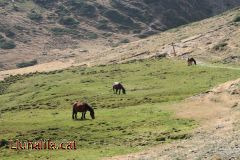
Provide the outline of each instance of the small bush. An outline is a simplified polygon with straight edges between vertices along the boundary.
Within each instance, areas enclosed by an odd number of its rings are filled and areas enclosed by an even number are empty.
[[[129,43],[130,42],[129,39],[124,39],[119,42],[121,43]]]
[[[61,16],[65,16],[70,14],[69,10],[63,5],[61,5],[57,8],[56,13]]]
[[[0,41],[4,39],[4,35],[3,37],[0,33]]]
[[[225,42],[220,42],[220,43],[214,46],[213,49],[213,50],[218,51],[220,51],[224,49],[228,44]]]
[[[15,45],[14,41],[10,40],[7,40],[3,38],[0,38],[0,48],[3,49],[12,49],[16,47],[16,43]]]
[[[58,36],[67,35],[71,35],[78,36],[79,35],[79,31],[72,29],[65,28],[61,28],[55,27],[56,28],[52,28],[51,31],[54,35]]]
[[[96,27],[99,29],[105,30],[110,28],[108,26],[108,21],[106,20],[100,20],[97,25]]]
[[[86,34],[86,38],[89,39],[97,39],[98,37],[98,35],[92,32],[90,32]]]
[[[70,25],[70,26],[74,25],[78,25],[79,23],[80,22],[72,17],[66,16],[65,16],[61,18],[59,22],[61,24],[66,25]]]
[[[37,60],[31,60],[33,61],[23,62],[16,64],[16,65],[18,68],[22,68],[36,65],[38,63]]]
[[[29,18],[34,21],[38,22],[42,20],[43,19],[42,15],[34,11],[30,11],[32,12],[28,13],[27,17],[28,15],[28,19]]]
[[[236,16],[233,20],[233,22],[240,22],[240,15]]]
[[[10,38],[14,37],[15,35],[15,33],[14,32],[10,30],[6,30],[5,33],[6,36]]]

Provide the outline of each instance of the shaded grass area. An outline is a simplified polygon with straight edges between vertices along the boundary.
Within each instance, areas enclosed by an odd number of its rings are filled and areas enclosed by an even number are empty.
[[[134,152],[150,146],[175,140],[188,138],[190,130],[197,126],[197,122],[187,119],[177,119],[172,112],[167,110],[163,105],[170,102],[178,101],[190,96],[204,91],[220,83],[230,80],[238,78],[240,74],[238,70],[234,70],[202,67],[200,66],[188,67],[184,61],[172,61],[164,59],[165,60],[151,60],[137,61],[130,63],[95,67],[91,68],[74,68],[62,71],[58,71],[47,73],[38,73],[27,77],[23,76],[13,83],[5,86],[4,93],[0,98],[0,109],[1,113],[0,126],[0,137],[6,139],[34,140],[47,139],[51,139],[57,142],[75,140],[77,141],[77,151],[39,151],[41,152],[21,151],[17,152],[2,148],[0,155],[8,159],[19,159],[19,156],[29,159],[42,158],[48,158],[67,159],[65,157],[79,159],[98,159],[103,157]],[[96,116],[96,120],[76,121],[71,121],[71,104],[76,100],[86,101],[95,108]],[[127,90],[127,95],[114,95],[112,89],[112,83],[116,81],[121,81],[125,86]]]

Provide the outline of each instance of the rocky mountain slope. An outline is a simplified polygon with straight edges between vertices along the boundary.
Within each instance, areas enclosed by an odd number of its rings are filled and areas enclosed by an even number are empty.
[[[0,0],[0,57],[1,55],[0,66],[1,70],[20,67],[59,60],[65,61],[67,59],[74,57],[83,56],[86,52],[95,53],[101,50],[109,49],[123,43],[128,43],[147,36],[184,24],[212,16],[234,7],[240,5],[240,0],[218,0],[206,1],[188,0],[182,1],[174,0],[170,1],[164,0],[157,1],[157,0],[88,0],[12,0]]]

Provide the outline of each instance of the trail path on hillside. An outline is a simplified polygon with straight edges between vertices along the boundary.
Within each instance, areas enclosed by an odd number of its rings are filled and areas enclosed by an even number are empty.
[[[46,72],[58,70],[65,69],[75,66],[92,66],[94,63],[94,61],[92,61],[92,58],[89,58],[84,61],[85,62],[80,62],[76,63],[74,59],[71,59],[66,62],[59,61],[55,61],[47,63],[37,65],[29,67],[10,70],[8,70],[0,71],[0,81],[7,77],[9,77],[10,75],[14,75],[21,74],[19,75],[25,74],[37,72]],[[199,61],[198,60],[198,65],[200,65],[206,67],[216,68],[227,69],[240,70],[240,67],[234,67],[220,66],[209,64]]]
[[[240,70],[240,67],[235,67],[221,66],[209,64],[205,63],[201,61],[198,61],[198,65],[206,67],[214,68],[227,69],[236,70]]]
[[[234,160],[240,159],[240,118],[239,120],[240,112],[240,79],[220,85],[206,93],[187,99],[179,104],[174,104],[168,107],[176,112],[176,116],[182,118],[192,118],[200,122],[200,127],[193,131],[191,138],[174,142],[169,144],[163,144],[149,149],[143,152],[109,158],[105,158],[108,160],[174,160],[178,159],[185,160],[196,160],[200,159],[215,160]]]

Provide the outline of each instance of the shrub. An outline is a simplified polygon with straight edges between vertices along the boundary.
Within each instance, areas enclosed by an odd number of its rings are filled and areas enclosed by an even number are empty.
[[[90,4],[85,1],[81,0],[71,0],[67,3],[70,5],[71,5],[71,9],[77,13],[78,15],[90,17],[94,17],[96,14],[96,10],[95,6],[94,6]]]
[[[104,29],[109,29],[108,24],[107,26],[108,22],[107,20],[100,20],[97,25],[96,27],[99,29],[106,30]]]
[[[42,18],[42,15],[34,11],[30,11],[32,12],[28,13],[27,17],[28,15],[28,19],[29,18],[34,21],[38,22],[42,20],[43,16]]]
[[[19,68],[22,68],[36,65],[38,63],[37,60],[33,59],[35,60],[24,62],[22,62],[15,65]]]
[[[43,7],[48,8],[52,6],[55,2],[58,2],[55,0],[33,0],[35,3]]]
[[[86,38],[89,39],[97,39],[98,37],[98,35],[92,32],[90,32],[86,34]]]
[[[16,43],[15,45],[14,41],[10,40],[7,40],[3,38],[0,38],[0,48],[3,49],[12,49],[16,47]]]
[[[105,17],[106,17],[112,21],[116,23],[124,25],[133,27],[136,26],[136,25],[133,20],[129,17],[128,17],[123,14],[122,14],[116,10],[108,10],[103,13]]]
[[[236,16],[233,20],[233,22],[240,22],[240,15]]]
[[[79,24],[79,21],[73,18],[74,17],[65,16],[61,18],[59,22],[60,24],[67,25],[75,25]]]
[[[56,11],[56,13],[62,16],[67,15],[69,15],[70,14],[68,9],[63,5],[62,5],[58,6],[58,7]]]
[[[225,42],[220,42],[220,43],[214,46],[213,49],[213,50],[218,51],[220,51],[224,49],[228,44]]]
[[[74,36],[79,35],[79,31],[72,29],[65,28],[61,28],[55,27],[56,28],[52,28],[51,31],[54,35],[58,36],[65,35],[76,35]]]
[[[129,39],[124,39],[119,42],[121,43],[129,43],[130,42]]]
[[[14,37],[15,35],[15,33],[14,32],[10,30],[6,30],[5,33],[6,36],[10,38]]]
[[[4,38],[0,33],[0,41],[4,39]]]

